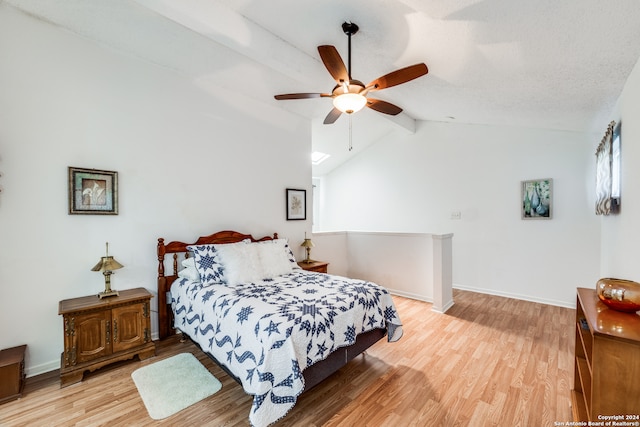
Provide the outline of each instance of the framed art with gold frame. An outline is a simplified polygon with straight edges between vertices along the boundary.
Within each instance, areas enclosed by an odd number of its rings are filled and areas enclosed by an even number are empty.
[[[68,182],[69,214],[83,214],[118,215],[118,172],[102,170],[73,167],[68,167]]]

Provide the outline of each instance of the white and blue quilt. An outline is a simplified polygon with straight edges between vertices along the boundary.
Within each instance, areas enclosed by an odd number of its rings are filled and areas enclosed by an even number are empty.
[[[396,341],[402,336],[402,326],[392,299],[386,289],[371,282],[300,270],[262,281],[231,286],[219,284],[205,286],[201,283],[179,278],[172,286],[171,293],[175,316],[175,327],[188,335],[240,379],[245,391],[254,397],[249,419],[254,427],[266,426],[285,416],[295,404],[298,396],[304,389],[303,369],[323,359],[336,349],[353,344],[358,334],[377,328],[386,328],[389,341]]]

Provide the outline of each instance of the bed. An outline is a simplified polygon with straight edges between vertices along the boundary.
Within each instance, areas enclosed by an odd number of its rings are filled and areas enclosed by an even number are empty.
[[[294,405],[298,396],[332,374],[385,336],[390,343],[402,337],[402,326],[391,297],[385,289],[374,283],[300,269],[285,239],[279,239],[277,234],[258,239],[235,231],[221,231],[189,243],[175,241],[167,243],[160,237],[157,245],[158,267],[158,315],[160,340],[179,331],[186,335],[254,397],[249,417],[251,424],[256,427],[266,426],[285,416]],[[165,274],[165,262],[172,264],[171,274]]]

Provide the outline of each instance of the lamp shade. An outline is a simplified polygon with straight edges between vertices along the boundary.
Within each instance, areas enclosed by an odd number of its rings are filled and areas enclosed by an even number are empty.
[[[106,246],[106,254],[90,271],[101,271],[99,272],[111,271],[125,267],[117,261],[111,256],[108,255],[108,251],[109,245],[107,241]]]
[[[90,270],[93,271],[100,271],[100,272],[116,270],[125,267],[117,261],[111,256],[101,257],[101,260]]]
[[[351,114],[361,110],[367,103],[367,99],[363,96],[359,94],[355,93],[345,93],[335,97],[333,100],[334,107],[344,113]]]
[[[305,238],[301,245],[301,247],[307,248],[311,248],[315,246],[311,239],[307,238]]]

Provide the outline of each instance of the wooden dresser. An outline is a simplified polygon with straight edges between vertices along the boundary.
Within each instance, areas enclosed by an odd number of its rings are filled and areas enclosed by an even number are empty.
[[[92,371],[114,362],[133,358],[136,354],[142,360],[155,355],[155,345],[151,339],[150,312],[150,300],[152,296],[144,287],[120,291],[118,296],[101,299],[95,295],[59,301],[59,314],[63,316],[64,326],[64,351],[61,356],[61,387],[81,381],[85,371]]]
[[[640,422],[640,314],[619,312],[609,308],[599,300],[594,289],[577,288],[574,388],[572,392],[573,414],[574,420],[586,422],[590,421],[599,422],[603,421],[602,416],[621,416],[617,421]]]
[[[298,264],[301,268],[307,271],[309,271],[321,273],[327,273],[328,264],[330,264],[328,262],[318,261],[304,262],[306,261],[302,261],[298,262]]]

